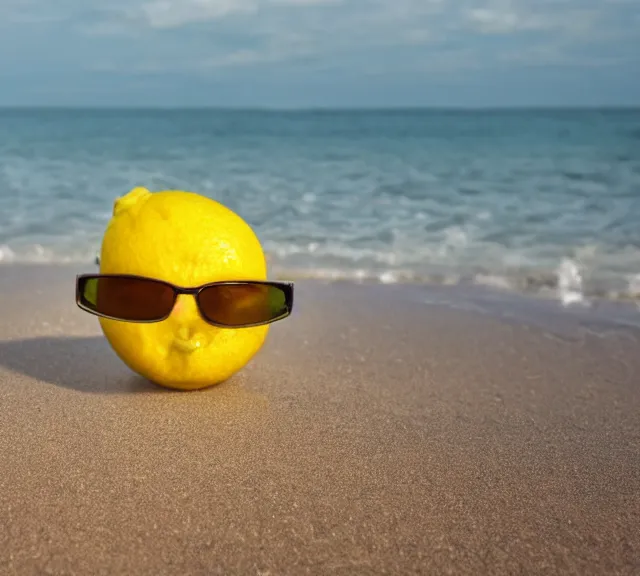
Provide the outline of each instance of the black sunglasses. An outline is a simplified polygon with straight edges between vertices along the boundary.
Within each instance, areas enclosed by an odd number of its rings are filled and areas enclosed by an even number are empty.
[[[294,286],[292,282],[248,281],[226,281],[214,282],[191,288],[180,287],[165,281],[135,275],[105,274],[81,274],[76,277],[76,303],[82,309],[97,316],[122,321],[142,323],[159,322],[169,317],[179,294],[194,295],[201,316],[207,323],[224,328],[241,328],[269,324],[289,316],[292,310]]]

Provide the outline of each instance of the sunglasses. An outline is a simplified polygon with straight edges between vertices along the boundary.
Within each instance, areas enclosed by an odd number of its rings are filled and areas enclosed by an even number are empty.
[[[165,281],[133,275],[99,274],[81,274],[76,277],[76,303],[82,309],[96,316],[122,321],[142,323],[161,322],[169,317],[180,294],[194,295],[201,317],[211,325],[224,328],[239,328],[269,324],[291,315],[293,303],[293,282],[245,281],[228,281],[214,282],[191,288],[183,288]]]

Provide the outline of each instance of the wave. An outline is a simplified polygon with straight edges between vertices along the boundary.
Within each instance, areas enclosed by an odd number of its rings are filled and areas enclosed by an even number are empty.
[[[594,287],[584,283],[578,265],[568,259],[555,270],[521,273],[501,274],[485,272],[472,274],[459,273],[441,274],[424,274],[405,269],[381,269],[377,270],[316,267],[312,268],[291,268],[284,266],[276,266],[272,268],[274,276],[281,279],[298,280],[343,281],[361,283],[394,284],[413,284],[447,286],[481,286],[493,289],[535,295],[540,297],[558,299],[564,306],[575,305],[589,306],[593,300],[629,301],[637,303],[640,309],[640,274],[627,276],[621,280],[624,284],[623,288]]]
[[[640,272],[626,271],[614,266],[607,267],[612,261],[601,260],[587,268],[581,261],[594,253],[596,248],[578,250],[579,258],[562,258],[553,266],[532,263],[531,257],[525,259],[515,253],[503,253],[500,265],[495,265],[496,259],[488,256],[484,263],[478,262],[471,268],[468,262],[450,259],[444,267],[441,262],[410,260],[403,262],[391,252],[378,253],[373,248],[359,249],[343,247],[338,254],[320,250],[314,245],[304,250],[288,244],[266,254],[271,276],[294,280],[311,279],[323,281],[343,281],[360,283],[446,285],[473,285],[558,299],[565,305],[587,305],[594,299],[640,302]],[[68,246],[51,246],[35,243],[18,247],[0,243],[0,266],[14,264],[75,264],[95,267],[97,251],[91,244],[75,251]],[[462,240],[453,236],[450,240],[454,244]],[[607,269],[598,269],[598,264]]]
[[[65,250],[55,249],[39,243],[36,243],[25,246],[13,247],[7,244],[0,244],[0,265],[7,264],[77,264],[94,263],[97,251],[89,248],[85,248],[81,250]]]

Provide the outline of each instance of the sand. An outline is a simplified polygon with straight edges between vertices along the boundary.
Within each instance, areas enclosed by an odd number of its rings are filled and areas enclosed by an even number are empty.
[[[299,282],[294,316],[273,326],[267,344],[249,366],[227,383],[194,393],[167,392],[134,375],[117,359],[100,333],[97,320],[74,307],[73,287],[75,268],[1,266],[0,275],[0,574],[4,575],[323,574],[640,574],[640,330],[610,326],[586,312],[573,315],[550,303],[519,306],[507,300],[486,312],[457,296],[455,290]],[[454,306],[434,302],[449,294]]]

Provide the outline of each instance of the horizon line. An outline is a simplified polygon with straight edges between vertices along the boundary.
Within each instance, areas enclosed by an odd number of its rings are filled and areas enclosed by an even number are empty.
[[[114,105],[84,104],[0,104],[0,111],[25,110],[64,110],[73,111],[77,110],[96,111],[215,111],[250,112],[357,112],[361,111],[378,112],[436,111],[440,112],[455,111],[565,111],[580,110],[589,111],[614,110],[618,111],[627,110],[640,110],[640,105],[624,104],[541,104],[535,105],[531,104],[481,105],[389,105],[385,106],[359,105],[327,106],[312,106],[308,105],[294,106],[259,106],[207,105],[158,105],[118,104]]]

